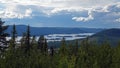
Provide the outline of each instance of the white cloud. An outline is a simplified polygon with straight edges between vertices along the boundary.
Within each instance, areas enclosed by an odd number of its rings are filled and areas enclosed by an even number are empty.
[[[57,13],[62,11],[73,12],[79,12],[80,11],[89,10],[90,8],[77,7],[70,7],[68,8],[53,8],[55,9],[51,10],[51,13]]]
[[[7,9],[9,8],[6,9],[2,11],[0,11],[0,17],[3,18],[19,18],[20,19],[26,17],[30,17],[32,13],[32,10],[28,9],[24,10],[26,12],[20,12],[18,8],[18,11],[13,9]]]
[[[89,9],[88,16],[89,17],[74,17],[71,19],[79,22],[80,21],[86,22],[94,19],[90,10]]]
[[[32,10],[31,9],[27,9],[25,13],[26,18],[27,17],[30,17],[32,13]]]
[[[76,16],[71,19],[74,20],[78,22],[82,22],[93,21],[91,20],[101,22],[107,22],[105,23],[110,22],[108,23],[119,22],[120,20],[117,18],[120,18],[120,2],[116,3],[115,3],[107,5],[104,7],[96,7],[88,10],[88,17],[84,16],[86,17],[81,16],[77,17]]]
[[[119,22],[120,22],[120,18],[119,18],[114,21]]]

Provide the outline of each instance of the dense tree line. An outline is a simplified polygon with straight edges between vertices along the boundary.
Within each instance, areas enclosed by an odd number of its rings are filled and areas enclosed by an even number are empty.
[[[7,33],[4,33],[4,28],[0,23],[0,32],[1,30],[0,37],[0,41],[1,39],[4,44],[5,41],[7,44],[5,44],[10,46],[4,50],[0,50],[0,68],[119,68],[120,66],[120,42],[117,47],[111,47],[109,43],[107,41],[100,45],[94,42],[89,42],[89,38],[86,39],[82,41],[76,40],[72,43],[67,44],[65,39],[64,37],[61,41],[61,45],[60,48],[55,48],[54,45],[48,48],[47,41],[44,36],[40,36],[40,37],[36,42],[36,38],[34,35],[31,39],[30,37],[31,37],[30,33],[30,29],[29,24],[26,31],[26,33],[23,33],[23,36],[21,40],[20,39],[20,44],[16,43],[17,32],[16,29],[15,25],[13,25],[12,36],[11,40],[7,43],[6,40],[2,40],[6,35],[4,37],[3,35]],[[1,23],[2,23],[1,19],[0,22]]]

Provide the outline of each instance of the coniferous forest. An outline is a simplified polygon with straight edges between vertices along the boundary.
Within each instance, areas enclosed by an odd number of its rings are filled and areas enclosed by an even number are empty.
[[[47,38],[46,40],[44,36],[40,36],[40,37],[36,42],[36,38],[34,35],[31,39],[30,28],[29,24],[28,26],[25,33],[24,32],[21,41],[20,39],[20,44],[16,43],[16,40],[15,42],[17,35],[16,27],[17,26],[13,25],[13,30],[11,31],[12,35],[11,37],[12,37],[10,41],[6,41],[6,37],[10,34],[5,33],[5,30],[10,26],[5,26],[3,21],[1,19],[0,22],[0,59],[0,68],[120,68],[120,43],[115,47],[110,46],[109,42],[105,42],[100,45],[99,45],[95,42],[90,43],[87,37],[86,39],[81,41],[77,40],[74,41],[74,43],[66,43],[66,41],[64,37],[61,41],[60,47],[59,48],[55,48],[54,45],[50,47],[48,47]]]

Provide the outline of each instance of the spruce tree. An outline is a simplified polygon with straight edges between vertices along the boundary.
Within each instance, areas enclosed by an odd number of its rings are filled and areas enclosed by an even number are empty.
[[[31,47],[30,42],[30,26],[28,24],[27,29],[25,42],[26,47],[26,51],[29,51]]]
[[[45,40],[44,46],[44,50],[46,54],[48,50],[47,40],[45,38],[44,42]]]
[[[38,50],[39,48],[41,52],[43,52],[43,48],[44,42],[44,37],[45,36],[41,35],[38,40]]]
[[[67,50],[65,38],[63,37],[62,41],[61,39],[61,43],[60,50],[59,51],[62,56],[68,55],[67,54]]]
[[[38,50],[39,48],[42,53],[47,53],[48,48],[47,43],[47,41],[43,35],[41,35],[38,40]]]
[[[79,48],[78,44],[78,40],[75,40],[75,48],[74,55],[77,56],[78,52],[78,48]]]
[[[36,37],[34,35],[31,40],[31,45],[34,46],[32,45],[36,44],[37,40],[36,42]]]
[[[53,56],[54,56],[54,49],[52,45],[50,48],[50,55]]]
[[[21,46],[22,48],[25,44],[26,37],[26,33],[23,33],[21,40],[20,38]]]
[[[33,36],[31,40],[31,44],[30,42],[32,50],[35,50],[36,52],[37,48],[36,50],[37,46],[36,36]]]
[[[1,17],[0,20],[0,50],[2,50],[7,47],[6,35],[7,37],[8,35],[9,34],[5,33],[5,30],[7,30],[8,26],[4,26],[4,24],[5,22],[1,20]]]
[[[17,35],[16,27],[14,23],[12,33],[12,41],[11,39],[13,46],[11,47],[15,48],[16,39]]]

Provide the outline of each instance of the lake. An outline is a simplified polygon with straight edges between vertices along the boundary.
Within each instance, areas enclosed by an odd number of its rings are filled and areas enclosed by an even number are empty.
[[[56,41],[61,41],[61,40],[64,36],[65,40],[72,40],[85,38],[94,34],[95,33],[81,33],[77,34],[51,34],[43,36],[47,39],[47,42]],[[23,37],[20,36],[18,37],[17,37],[16,41],[18,41]],[[12,37],[7,37],[7,40],[10,40],[11,38]],[[37,41],[39,38],[39,36],[37,36],[36,39]]]

